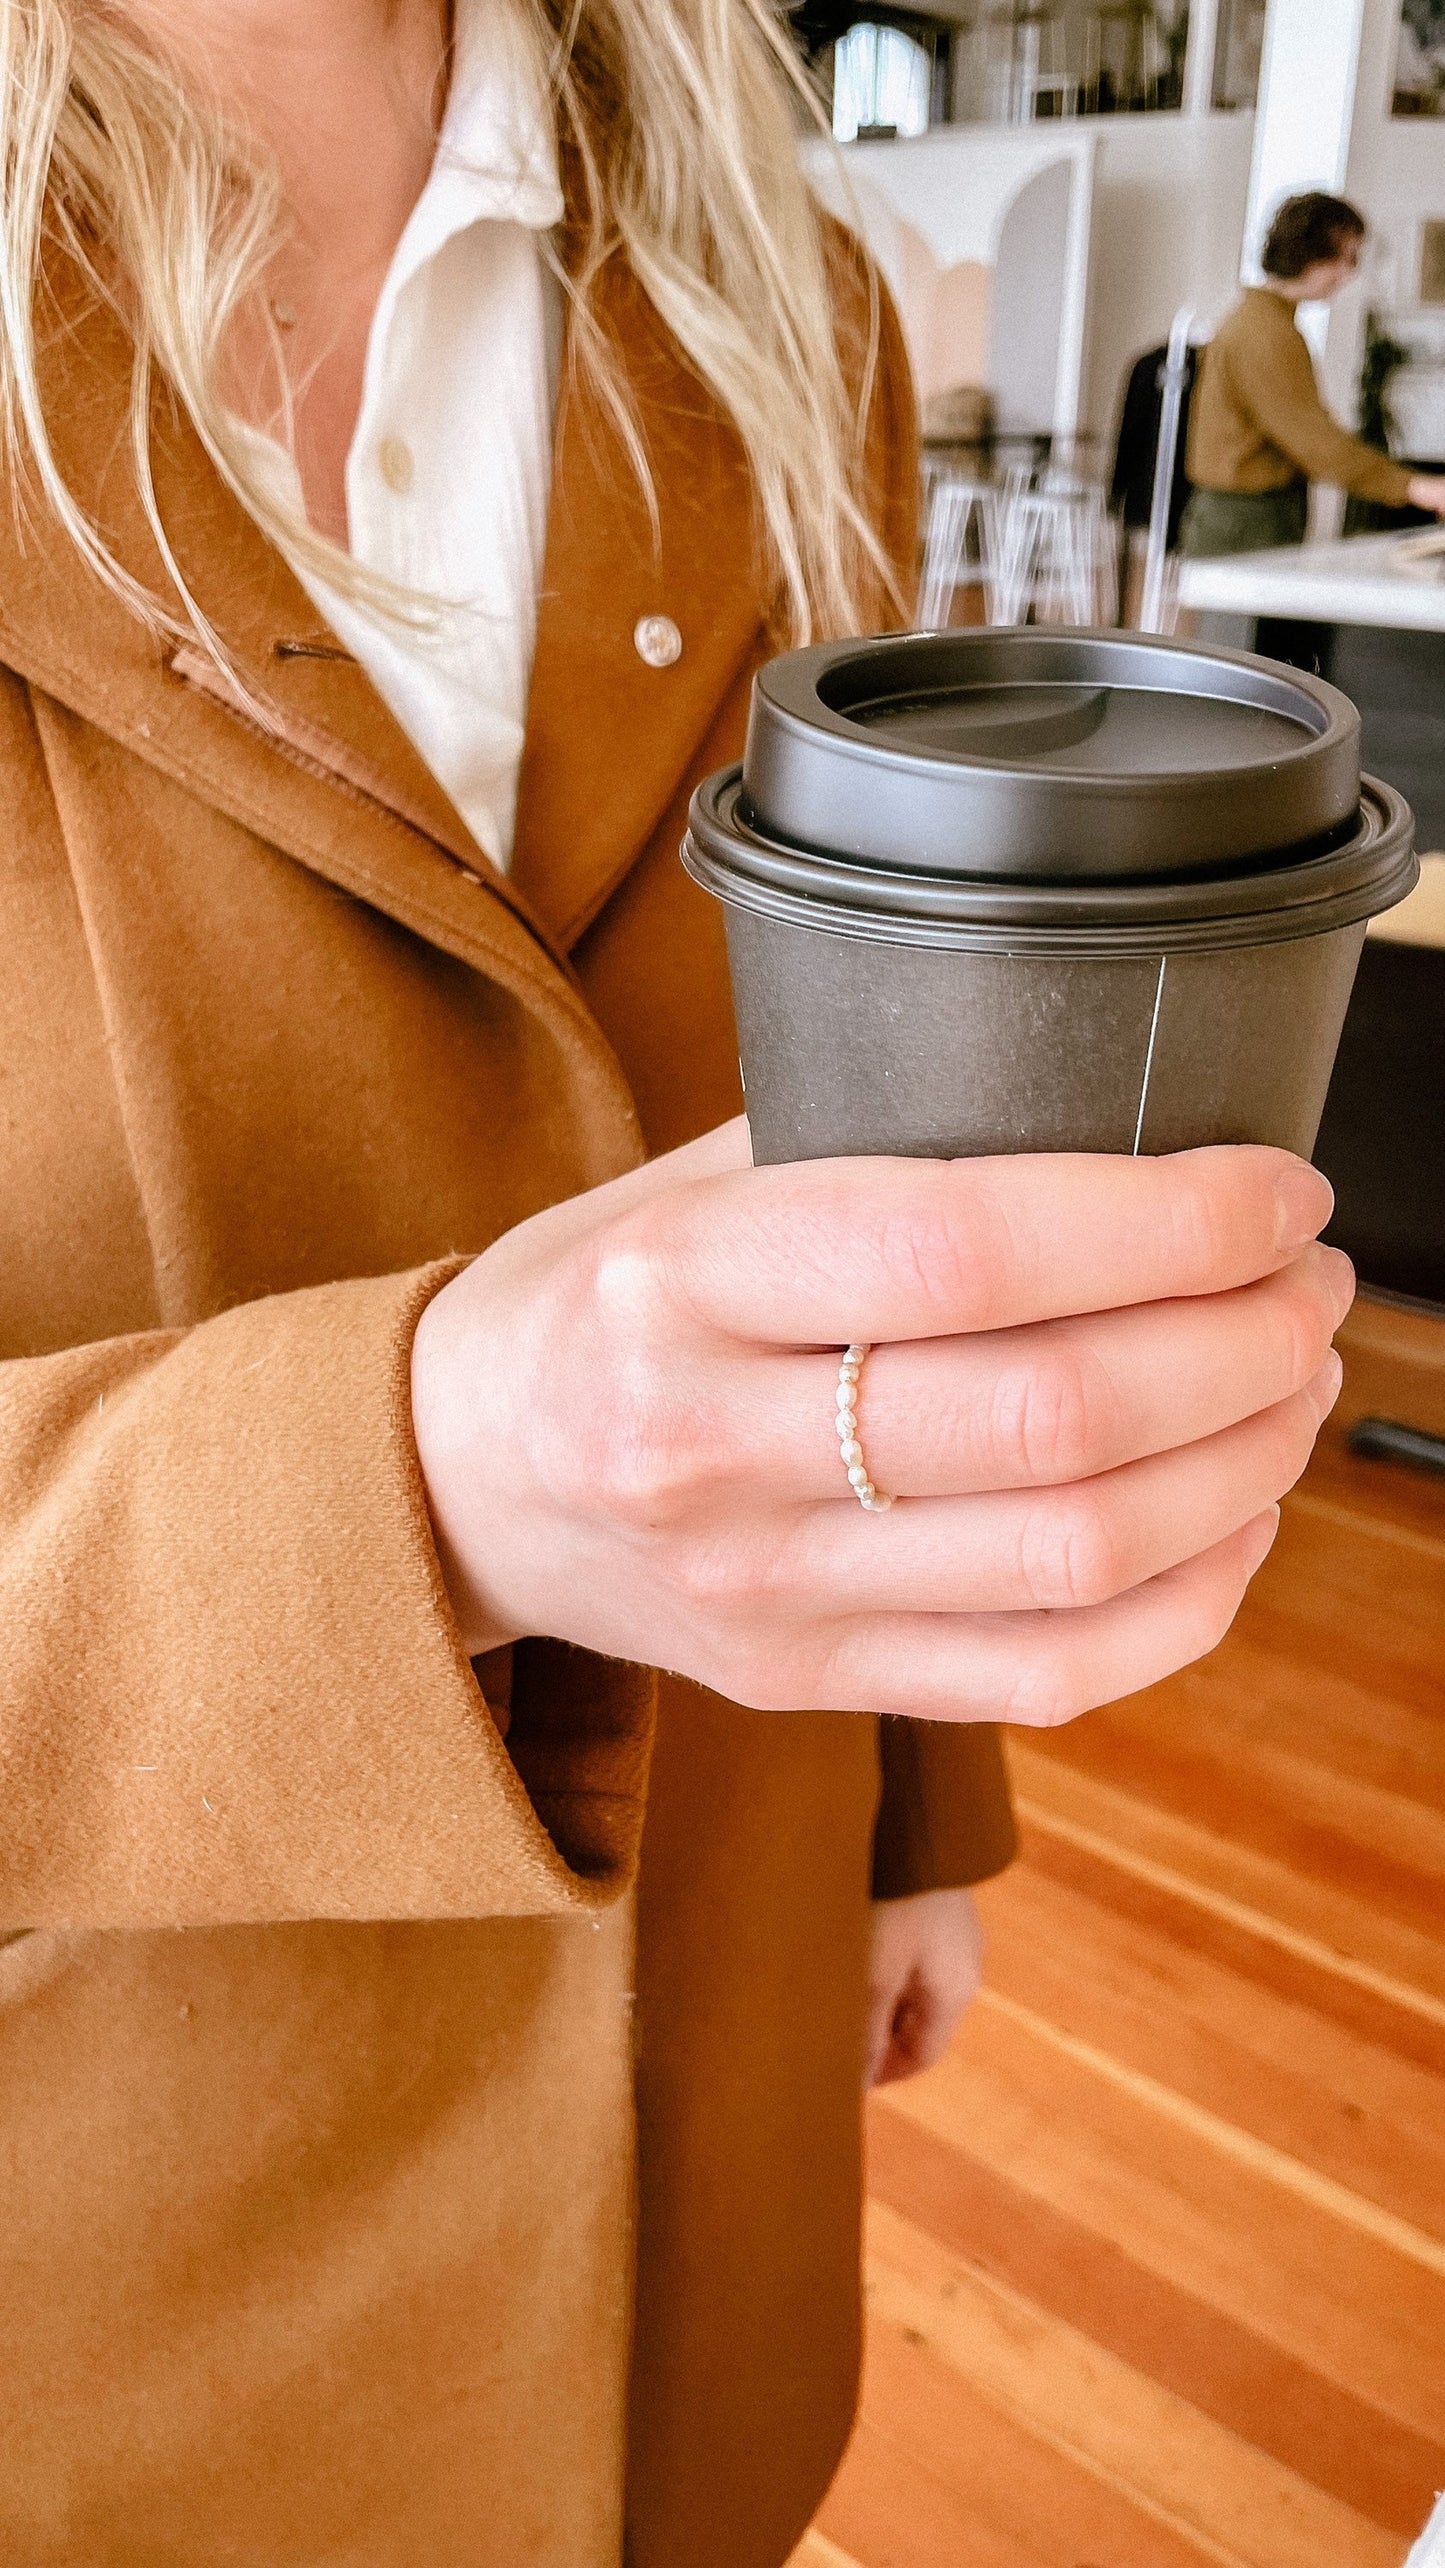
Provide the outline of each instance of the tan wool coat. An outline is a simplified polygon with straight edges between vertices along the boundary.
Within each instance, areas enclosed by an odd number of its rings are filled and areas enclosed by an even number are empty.
[[[861,2016],[870,1873],[886,1893],[981,1876],[1008,1859],[1008,1808],[994,1735],[832,1715],[757,1715],[558,1646],[535,1642],[473,1670],[448,1615],[408,1427],[409,1335],[430,1292],[506,1227],[735,1112],[739,1098],[719,918],[676,861],[690,787],[738,748],[766,607],[738,447],[624,275],[611,276],[602,313],[637,399],[658,482],[660,545],[600,411],[575,387],[563,397],[514,876],[496,875],[378,700],[166,403],[153,428],[158,492],[182,565],[274,724],[258,726],[198,655],[157,638],[96,582],[39,511],[0,507],[0,1931],[0,2557],[8,2568],[668,2568],[778,2568],[823,2490],[848,2431],[856,2382]],[[126,347],[108,316],[63,300],[46,365],[66,470],[136,573],[161,585],[125,462]],[[907,387],[890,337],[872,429],[875,466],[905,546],[913,475]],[[632,629],[648,613],[674,617],[685,647],[672,669],[646,666]]]

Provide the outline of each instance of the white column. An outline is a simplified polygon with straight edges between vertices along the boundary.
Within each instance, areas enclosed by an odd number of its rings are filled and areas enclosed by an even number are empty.
[[[1190,0],[1189,24],[1183,78],[1182,109],[1186,115],[1207,115],[1213,107],[1213,81],[1219,17],[1219,0]]]
[[[1258,253],[1271,213],[1283,197],[1310,189],[1338,193],[1343,187],[1347,168],[1365,0],[1268,0],[1245,230],[1245,278],[1258,281]],[[1301,312],[1301,328],[1317,354],[1322,351],[1328,307],[1311,305]]]

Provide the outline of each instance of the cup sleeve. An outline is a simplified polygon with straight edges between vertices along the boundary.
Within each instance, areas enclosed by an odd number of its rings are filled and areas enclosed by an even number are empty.
[[[410,1349],[417,1318],[456,1264],[286,1294],[238,1307],[179,1333],[141,1335],[0,1365],[0,1758],[7,1778],[0,1844],[0,1928],[159,1926],[331,1918],[584,1915],[616,1896],[635,1869],[651,1718],[650,1679],[556,1646],[518,1648],[508,1719],[494,1718],[449,1611],[409,1424]]]
[[[879,1722],[881,1789],[873,1845],[873,1897],[880,1899],[902,1898],[933,1889],[969,1886],[1004,1870],[1017,1853],[1017,1838],[1001,1736],[995,1724],[945,1723],[884,1716]]]

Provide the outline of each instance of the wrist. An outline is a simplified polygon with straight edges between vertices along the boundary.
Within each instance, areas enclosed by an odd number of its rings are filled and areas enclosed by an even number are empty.
[[[474,1659],[524,1637],[521,1627],[512,1625],[494,1601],[481,1593],[452,1535],[474,1512],[480,1441],[466,1414],[466,1368],[459,1365],[452,1278],[421,1311],[413,1338],[410,1376],[412,1432],[424,1496],[444,1587],[465,1653]]]

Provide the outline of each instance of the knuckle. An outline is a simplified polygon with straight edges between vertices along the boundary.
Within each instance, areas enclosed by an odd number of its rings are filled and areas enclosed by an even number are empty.
[[[622,1346],[647,1341],[662,1324],[671,1296],[668,1279],[670,1261],[666,1222],[656,1206],[645,1203],[607,1227],[587,1245],[585,1282],[600,1327],[607,1340]]]
[[[1119,1547],[1106,1505],[1093,1491],[1077,1488],[1030,1511],[1021,1530],[1019,1568],[1026,1595],[1034,1608],[1070,1608],[1101,1604],[1116,1594],[1123,1583]]]
[[[675,1515],[680,1493],[676,1459],[635,1410],[615,1423],[611,1433],[600,1433],[593,1439],[593,1451],[582,1456],[581,1482],[591,1503],[624,1531],[658,1531],[667,1527]]]
[[[1231,1272],[1237,1261],[1230,1251],[1239,1216],[1239,1177],[1230,1186],[1229,1173],[1218,1164],[1220,1155],[1211,1153],[1205,1166],[1191,1153],[1171,1163],[1171,1181],[1166,1194],[1168,1234],[1173,1261],[1191,1284],[1210,1283]]]
[[[765,1639],[752,1629],[736,1629],[720,1651],[720,1690],[727,1698],[749,1709],[771,1712],[817,1708],[818,1695],[811,1671],[809,1651],[795,1639],[772,1635]]]
[[[615,1358],[607,1381],[584,1401],[580,1415],[570,1408],[553,1429],[553,1481],[579,1513],[600,1513],[624,1531],[662,1531],[674,1526],[685,1512],[696,1487],[695,1431],[683,1405],[668,1398],[652,1364],[635,1358]]]
[[[942,1163],[923,1176],[908,1206],[886,1217],[876,1243],[882,1262],[910,1299],[935,1314],[943,1331],[980,1322],[1004,1300],[1017,1257],[1003,1212],[988,1186],[975,1182],[960,1194],[958,1167]]]
[[[644,1206],[585,1247],[566,1312],[558,1314],[560,1340],[569,1337],[575,1354],[567,1369],[571,1381],[584,1387],[550,1421],[552,1479],[577,1507],[603,1513],[625,1530],[659,1530],[678,1524],[708,1487],[716,1487],[726,1459],[695,1389],[677,1338],[674,1300],[663,1271],[652,1208]]]
[[[682,1603],[694,1617],[725,1622],[737,1609],[749,1610],[756,1594],[756,1584],[735,1544],[713,1532],[682,1543],[676,1548],[671,1569],[672,1584]]]
[[[1050,1648],[1026,1653],[1013,1679],[1000,1717],[1019,1726],[1043,1729],[1060,1728],[1090,1708],[1099,1697],[1072,1658]]]
[[[1235,1573],[1219,1575],[1202,1588],[1181,1613],[1178,1626],[1178,1655],[1175,1663],[1178,1668],[1192,1665],[1211,1654],[1225,1639],[1235,1619],[1244,1596],[1247,1583]]]
[[[1100,1466],[1117,1419],[1118,1400],[1102,1363],[1084,1350],[1065,1347],[1001,1377],[994,1397],[993,1446],[1005,1468],[1025,1481],[1047,1486],[1081,1479]]]
[[[963,1244],[944,1220],[911,1211],[888,1218],[878,1245],[884,1265],[911,1298],[921,1298],[925,1306],[942,1314],[954,1311],[968,1292],[970,1260]]]

